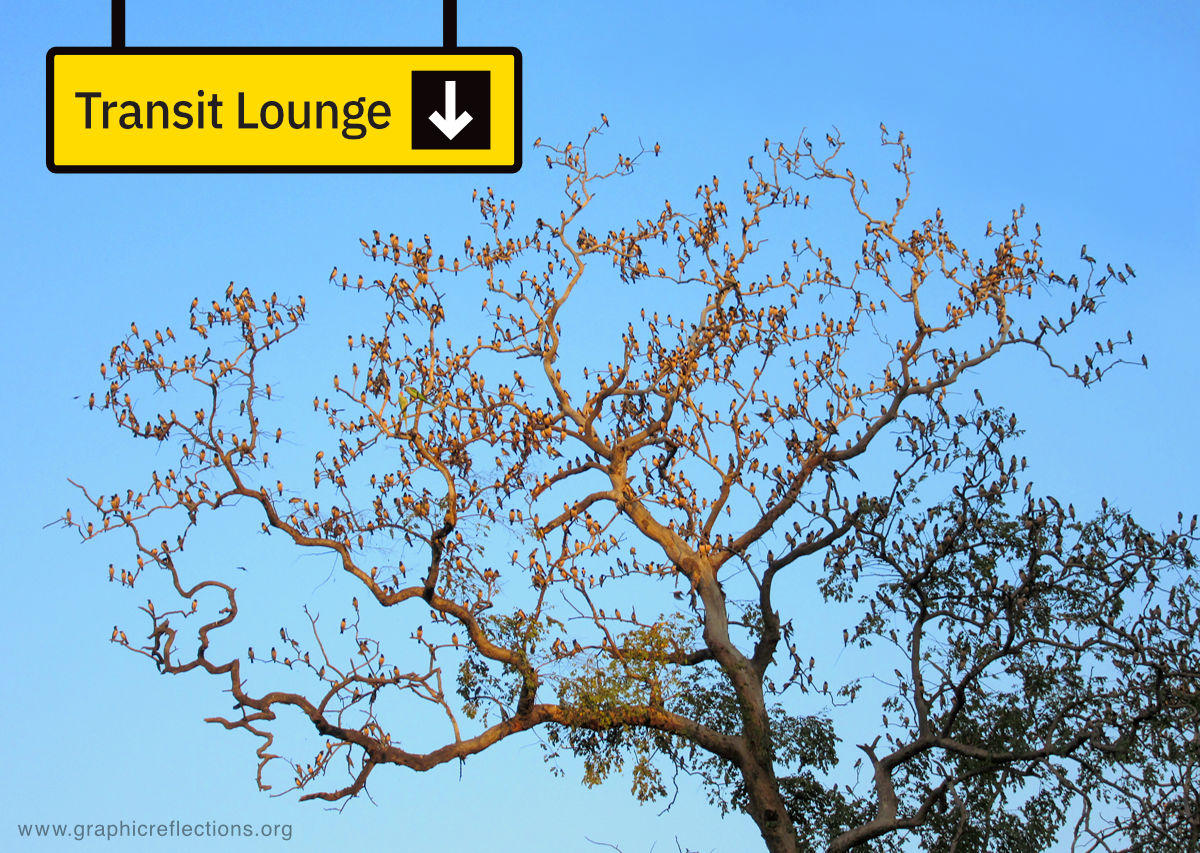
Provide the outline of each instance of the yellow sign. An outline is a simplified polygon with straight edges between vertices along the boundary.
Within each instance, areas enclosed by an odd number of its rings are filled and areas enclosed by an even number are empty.
[[[516,172],[521,166],[521,54],[514,48],[423,49],[419,48],[59,48],[47,53],[47,166],[53,172]]]

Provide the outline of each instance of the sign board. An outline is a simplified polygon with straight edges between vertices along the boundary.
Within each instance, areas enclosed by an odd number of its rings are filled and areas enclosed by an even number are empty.
[[[169,48],[125,47],[56,47],[47,52],[46,166],[53,172],[516,172],[521,166],[521,54],[516,48],[227,48],[205,47]]]

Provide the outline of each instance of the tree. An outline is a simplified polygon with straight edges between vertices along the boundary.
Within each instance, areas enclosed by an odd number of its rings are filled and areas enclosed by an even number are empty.
[[[978,257],[951,237],[941,212],[910,222],[910,145],[881,127],[900,195],[876,208],[866,180],[838,164],[842,138],[765,144],[729,211],[717,177],[697,188],[694,213],[665,204],[652,215],[606,229],[592,224],[589,207],[605,182],[631,173],[647,153],[618,157],[607,171],[588,165],[598,128],[579,145],[539,145],[565,177],[566,209],[517,237],[516,205],[488,190],[476,197],[489,234],[450,260],[430,239],[362,238],[361,251],[390,271],[371,282],[334,270],[330,281],[381,300],[381,327],[346,339],[355,362],[312,402],[335,436],[298,484],[274,455],[285,430],[265,366],[304,323],[307,307],[231,286],[207,307],[193,299],[188,326],[205,350],[178,355],[171,327],[142,337],[135,324],[100,369],[108,384],[89,403],[112,413],[118,427],[161,448],[180,448],[177,464],[121,495],[81,489],[89,507],[61,519],[88,539],[119,530],[132,535],[137,557],[118,576],[129,587],[160,568],[183,604],[146,603],[146,642],[114,627],[113,641],[153,660],[162,673],[206,672],[227,682],[237,713],[208,721],[260,737],[258,779],[279,759],[304,799],[338,801],[361,793],[380,764],[422,770],[469,757],[517,733],[539,731],[551,762],[564,752],[580,757],[590,785],[627,766],[639,800],[666,795],[669,774],[694,774],[721,808],[747,812],[770,850],[1044,850],[1065,830],[1085,849],[1196,850],[1200,839],[1194,772],[1197,755],[1196,522],[1153,534],[1107,502],[1091,521],[1032,489],[1009,443],[1019,432],[1015,416],[951,390],[972,371],[1021,346],[1070,379],[1090,386],[1123,361],[1133,335],[1098,343],[1071,368],[1055,350],[1112,286],[1133,277],[1080,252],[1087,275],[1060,276],[1042,262],[1038,228],[1016,209]],[[283,628],[270,652],[215,657],[212,647],[241,614],[230,577],[189,581],[199,564],[184,544],[219,509],[303,550],[328,554],[360,588],[339,622],[306,610],[302,630]],[[765,255],[785,217],[812,215],[809,190],[847,201],[865,229],[860,251],[843,268],[805,237],[783,259]],[[611,352],[588,332],[579,294],[618,279],[640,303]],[[870,650],[872,671],[839,681],[814,620],[779,608],[822,596],[829,613],[849,619],[839,647]],[[449,738],[430,749],[409,747],[399,706],[421,699],[446,716]],[[326,741],[315,756],[285,759],[271,751],[281,710],[297,715]],[[477,318],[458,303],[483,298]]]

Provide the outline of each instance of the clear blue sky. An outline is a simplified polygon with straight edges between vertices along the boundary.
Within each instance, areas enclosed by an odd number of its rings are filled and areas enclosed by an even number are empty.
[[[1086,392],[1028,361],[1013,360],[978,380],[987,398],[1021,413],[1038,486],[1091,508],[1105,494],[1152,526],[1200,508],[1200,466],[1194,453],[1200,220],[1200,7],[1187,3],[739,3],[697,2],[459,3],[460,45],[516,46],[524,53],[526,169],[516,175],[51,175],[44,167],[44,57],[48,47],[107,43],[108,2],[10,3],[3,32],[0,231],[5,271],[0,341],[6,374],[0,538],[5,554],[2,702],[4,724],[0,846],[15,850],[56,845],[15,839],[16,822],[220,821],[293,824],[293,842],[244,842],[236,848],[592,851],[584,837],[620,844],[626,853],[675,850],[674,840],[707,851],[758,849],[757,832],[745,817],[720,819],[686,780],[672,812],[636,805],[621,782],[589,792],[570,763],[563,778],[549,776],[533,739],[515,740],[465,765],[422,775],[386,768],[372,778],[375,805],[361,797],[340,813],[256,792],[252,739],[201,722],[230,704],[212,679],[157,677],[150,666],[106,642],[113,623],[132,624],[141,598],[106,583],[107,546],[85,547],[59,528],[42,529],[75,500],[67,476],[123,487],[136,458],[103,417],[85,410],[99,363],[130,323],[186,325],[187,302],[219,296],[228,281],[307,297],[317,316],[369,329],[375,320],[354,318],[354,304],[324,284],[332,266],[365,271],[356,240],[371,231],[439,235],[451,246],[479,227],[470,189],[491,184],[535,216],[556,213],[558,184],[528,147],[534,138],[578,139],[604,110],[617,149],[659,141],[664,154],[627,185],[639,198],[688,200],[696,185],[715,173],[734,182],[765,136],[794,140],[803,126],[820,133],[832,125],[867,152],[881,120],[913,144],[920,215],[938,206],[969,236],[1023,202],[1046,232],[1046,255],[1069,266],[1083,241],[1099,259],[1131,263],[1139,277],[1083,335],[1133,331],[1152,368],[1118,371]],[[212,1],[183,4],[128,3],[129,45],[430,45],[440,42],[440,2]],[[318,584],[324,570],[285,563],[262,570]],[[121,850],[171,848],[138,841],[56,846]],[[215,569],[244,562],[236,553],[216,552]]]

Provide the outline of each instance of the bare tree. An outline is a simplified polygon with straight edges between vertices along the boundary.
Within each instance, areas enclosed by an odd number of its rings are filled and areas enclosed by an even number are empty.
[[[118,571],[121,584],[141,584],[147,567],[164,571],[182,605],[146,602],[146,641],[114,627],[113,638],[171,674],[202,670],[227,683],[238,713],[209,721],[260,737],[258,779],[279,759],[304,799],[339,801],[360,793],[380,764],[423,770],[468,757],[523,731],[539,730],[549,756],[574,753],[592,785],[627,767],[639,800],[663,796],[681,771],[697,777],[720,806],[752,816],[769,850],[1044,850],[1064,831],[1084,850],[1196,850],[1197,612],[1192,571],[1196,521],[1155,535],[1112,506],[1090,521],[1034,492],[1007,443],[1018,431],[1016,417],[950,390],[974,369],[1022,346],[1069,379],[1091,385],[1124,360],[1132,334],[1067,359],[1055,349],[1132,269],[1100,268],[1083,249],[1083,277],[1053,273],[1040,256],[1040,231],[1015,210],[977,257],[951,237],[940,210],[919,221],[908,214],[911,151],[903,136],[880,129],[899,194],[876,205],[867,181],[839,164],[840,136],[767,144],[728,203],[717,176],[697,189],[694,201],[609,227],[593,224],[589,205],[609,180],[631,173],[648,150],[595,167],[596,127],[580,145],[542,146],[548,165],[565,173],[566,209],[518,233],[515,202],[478,194],[488,233],[451,258],[431,242],[373,233],[360,247],[385,273],[372,281],[334,270],[330,280],[381,302],[377,329],[347,336],[353,364],[312,400],[334,437],[316,456],[310,482],[283,481],[274,452],[284,430],[264,365],[302,327],[307,307],[229,286],[222,301],[193,302],[188,327],[204,351],[177,352],[173,330],[128,334],[100,369],[108,385],[92,398],[124,430],[182,455],[121,495],[82,490],[89,506],[62,519],[88,539],[120,530],[133,536],[137,559]],[[211,645],[241,614],[231,577],[212,576],[211,554],[183,553],[188,537],[214,510],[253,507],[256,527],[335,561],[361,587],[338,622],[310,613],[266,652],[214,658]],[[781,257],[767,254],[791,219],[811,216],[821,202],[844,199],[864,228],[861,250],[843,265],[803,236]],[[821,620],[779,608],[803,595],[832,614],[853,613],[843,638],[848,653],[871,648],[871,671],[841,675],[819,660]],[[271,751],[281,712],[296,714],[326,741],[315,756],[284,758]],[[647,307],[631,310],[619,343],[587,328],[598,287]],[[446,717],[445,742],[415,748],[399,708],[420,699]],[[841,719],[850,704],[878,706],[875,725]],[[483,303],[479,315],[461,308],[463,295]],[[858,745],[854,768],[837,765]]]

